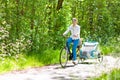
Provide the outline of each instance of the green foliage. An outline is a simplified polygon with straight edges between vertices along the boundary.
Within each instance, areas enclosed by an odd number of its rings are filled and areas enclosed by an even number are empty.
[[[109,73],[108,74],[104,74],[98,78],[94,78],[90,80],[119,80],[120,78],[120,72],[119,74],[120,70],[120,69],[115,69],[113,70]]]
[[[71,18],[75,17],[78,19],[78,23],[81,27],[81,34],[80,36],[85,40],[89,39],[97,41],[100,43],[102,52],[105,54],[112,53],[119,53],[120,51],[120,25],[120,15],[119,17],[120,11],[120,4],[119,0],[64,0],[59,10],[57,9],[58,3],[57,5],[58,0],[30,0],[32,1],[26,0],[0,0],[1,5],[0,6],[0,60],[4,60],[6,58],[12,57],[19,60],[18,58],[17,58],[19,54],[26,53],[28,58],[32,61],[26,63],[30,64],[34,66],[38,64],[39,63],[35,63],[36,59],[35,57],[38,57],[37,59],[38,61],[43,62],[45,62],[41,64],[49,64],[54,63],[58,61],[58,55],[52,53],[57,53],[59,52],[53,52],[60,49],[63,45],[65,41],[63,37],[61,36],[63,33],[71,23]],[[21,68],[24,64],[24,59],[19,62],[21,66]],[[33,57],[30,57],[31,53],[38,53],[36,54],[32,54]],[[50,57],[53,56],[55,60],[52,60],[54,59]],[[38,55],[42,56],[44,57],[40,57]],[[45,59],[43,58],[46,57]],[[32,58],[33,60],[30,59]]]
[[[59,10],[56,10],[57,5],[58,5],[56,0],[55,1],[39,0],[34,0],[30,1],[24,0],[15,1],[13,0],[9,1],[5,0],[1,0],[3,1],[0,1],[1,4],[0,9],[0,27],[4,27],[9,33],[9,40],[11,40],[14,44],[16,41],[16,40],[20,41],[22,36],[26,41],[30,41],[32,45],[31,47],[26,50],[28,51],[37,52],[45,50],[46,48],[59,49],[62,45],[63,38],[61,36],[62,34],[71,23],[71,18],[74,17],[78,18],[78,24],[81,25],[81,37],[86,38],[84,39],[90,38],[94,40],[98,41],[103,45],[109,43],[111,37],[115,39],[115,38],[119,36],[119,27],[120,21],[119,12],[119,4],[120,4],[118,0],[100,0],[102,1],[94,0],[88,0],[90,1],[82,0],[69,0],[63,1],[62,6]],[[72,4],[74,3],[75,5]]]
[[[1,35],[0,40],[0,57],[1,59],[10,56],[8,57],[12,56],[11,57],[20,53],[25,52],[25,50],[30,48],[29,45],[30,47],[31,43],[29,40],[25,40],[24,36],[22,36],[18,39],[14,40],[14,42],[11,41],[9,35],[9,33],[7,29],[3,27],[0,27],[0,37]]]
[[[120,40],[119,42],[120,37],[115,38],[117,39],[112,38],[114,39],[110,39],[108,43],[104,45],[100,45],[102,46],[100,47],[103,54],[107,55],[108,54],[113,53],[110,55],[116,56],[120,56],[119,52],[120,54]]]
[[[0,64],[1,62],[0,67],[0,73],[8,72],[9,71],[14,70],[18,70],[34,67],[40,67],[46,65],[54,64],[59,63],[59,50],[45,50],[43,54],[37,53],[29,53],[29,55],[25,54],[20,54],[16,56],[12,57],[8,57],[4,59],[0,60]]]
[[[57,50],[45,50],[42,55],[41,53],[39,56],[40,63],[41,62],[44,64],[49,65],[47,64],[52,64],[59,63],[59,52],[61,51]]]
[[[13,67],[14,69],[14,64],[8,59],[3,60],[5,61],[0,61],[1,62],[0,67],[0,72],[2,73],[7,71],[14,70]]]
[[[101,50],[104,55],[108,55],[108,54],[112,53],[114,48],[113,47],[105,46],[101,46]]]

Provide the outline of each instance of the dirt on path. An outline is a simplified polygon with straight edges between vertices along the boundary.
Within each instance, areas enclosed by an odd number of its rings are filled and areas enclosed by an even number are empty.
[[[102,73],[106,73],[110,71],[115,68],[120,68],[120,59],[118,58],[114,58],[110,56],[104,56],[103,62],[101,63],[100,63],[96,60],[94,59],[90,60],[86,60],[84,64],[79,64],[74,66],[71,61],[68,63],[66,68],[61,68],[61,66],[59,64],[57,65],[46,66],[41,68],[32,68],[20,71],[13,71],[8,73],[2,74],[0,76],[0,80],[87,80],[89,78],[93,77],[97,77],[101,75]]]

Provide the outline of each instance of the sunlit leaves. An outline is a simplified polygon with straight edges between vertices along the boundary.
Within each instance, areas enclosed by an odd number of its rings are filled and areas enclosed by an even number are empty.
[[[7,32],[0,33],[1,36],[0,39],[6,39],[10,42],[6,42],[8,43],[12,42],[12,44],[14,44],[18,46],[20,46],[21,44],[18,45],[17,42],[19,43],[24,43],[25,45],[24,41],[21,41],[21,37],[25,37],[25,42],[29,41],[32,43],[32,47],[27,50],[30,51],[42,51],[49,48],[59,48],[64,44],[60,44],[65,40],[61,36],[63,33],[71,23],[71,19],[72,17],[76,17],[78,19],[78,23],[81,27],[81,35],[84,39],[88,39],[89,38],[93,40],[99,41],[102,44],[109,43],[111,39],[111,37],[115,37],[119,36],[120,26],[119,28],[120,22],[120,15],[119,17],[120,11],[120,4],[119,0],[64,0],[62,6],[59,10],[56,10],[58,0],[10,0],[4,0],[0,1],[1,4],[0,9],[0,26],[3,26]],[[19,49],[22,50],[22,49],[23,48]]]

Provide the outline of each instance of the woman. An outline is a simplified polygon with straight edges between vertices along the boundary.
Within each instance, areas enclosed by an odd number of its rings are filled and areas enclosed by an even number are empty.
[[[70,54],[70,44],[73,43],[72,49],[73,57],[73,64],[77,64],[76,57],[77,57],[76,53],[76,49],[79,43],[80,39],[80,26],[76,23],[78,22],[76,18],[73,18],[72,21],[72,25],[69,26],[67,30],[63,33],[63,37],[64,36],[69,32],[71,32],[71,36],[67,39],[66,45],[68,49],[68,50]]]

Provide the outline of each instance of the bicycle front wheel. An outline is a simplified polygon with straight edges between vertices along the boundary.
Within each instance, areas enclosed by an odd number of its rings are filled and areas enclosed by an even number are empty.
[[[68,60],[68,57],[67,48],[65,47],[61,49],[60,54],[60,58],[59,59],[61,67],[63,67],[63,69],[66,65]]]

